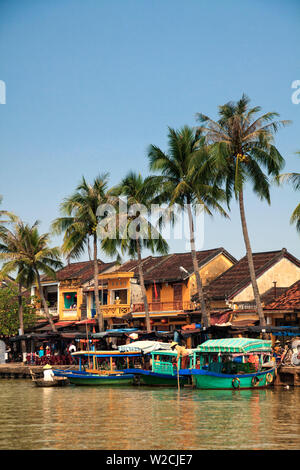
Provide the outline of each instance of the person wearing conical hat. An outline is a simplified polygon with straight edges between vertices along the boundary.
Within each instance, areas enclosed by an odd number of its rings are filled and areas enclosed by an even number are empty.
[[[53,381],[54,379],[54,374],[52,368],[53,367],[49,364],[48,364],[43,367],[44,371],[44,380],[47,381]]]
[[[183,369],[187,368],[188,363],[188,359],[189,355],[191,352],[191,350],[187,349],[183,346],[180,346],[177,342],[173,342],[170,344],[170,348],[174,351],[175,349],[177,352],[177,365],[180,358],[182,358],[181,367]]]

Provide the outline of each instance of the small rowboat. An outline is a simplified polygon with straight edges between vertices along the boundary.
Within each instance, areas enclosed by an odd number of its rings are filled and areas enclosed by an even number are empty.
[[[60,387],[68,385],[70,382],[67,377],[55,377],[52,381],[48,380],[47,381],[42,378],[40,379],[32,379],[32,380],[37,387]]]
[[[67,377],[53,377],[53,380],[45,380],[43,377],[41,372],[35,372],[31,370],[30,370],[32,381],[36,387],[60,387],[68,385],[70,383]]]

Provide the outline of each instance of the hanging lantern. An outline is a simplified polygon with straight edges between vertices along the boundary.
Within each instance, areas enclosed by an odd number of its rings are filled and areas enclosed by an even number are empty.
[[[67,300],[68,299],[71,299],[71,295],[67,294],[69,295],[66,295]]]
[[[75,294],[75,298],[77,298],[77,294]]]
[[[161,320],[161,324],[162,323],[164,324],[168,322],[167,321],[165,318],[162,318]]]
[[[150,324],[154,324],[154,320],[150,320]]]

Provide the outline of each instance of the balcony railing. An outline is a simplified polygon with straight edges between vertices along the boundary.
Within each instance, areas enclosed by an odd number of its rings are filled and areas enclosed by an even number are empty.
[[[169,311],[175,311],[192,310],[195,308],[195,304],[193,302],[189,301],[171,301],[167,302],[152,302],[148,303],[149,310],[150,312]],[[144,312],[145,310],[144,303],[134,303],[132,311],[135,312]]]
[[[53,316],[57,316],[58,314],[57,308],[55,308],[49,307],[48,310],[49,310],[49,314]],[[45,316],[45,310],[44,308],[40,308],[38,311],[38,314],[42,316]]]
[[[121,317],[126,314],[128,314],[131,310],[130,305],[128,304],[113,304],[111,305],[106,305],[100,306],[100,310],[104,317],[104,318],[113,317]]]

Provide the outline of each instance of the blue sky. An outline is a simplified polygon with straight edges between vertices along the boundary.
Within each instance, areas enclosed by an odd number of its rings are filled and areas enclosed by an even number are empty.
[[[291,119],[294,123],[277,134],[276,143],[286,162],[285,171],[300,171],[299,159],[294,154],[300,147],[300,106],[292,103],[292,82],[300,78],[299,46],[300,42],[300,2],[296,0],[213,0],[30,0],[0,0],[0,79],[6,83],[6,105],[0,105],[0,143],[2,208],[14,211],[27,222],[41,220],[41,231],[48,231],[51,221],[59,215],[59,205],[63,198],[73,192],[82,175],[90,180],[99,173],[109,172],[111,185],[116,184],[131,168],[148,174],[146,152],[149,144],[155,144],[166,150],[168,126],[178,128],[186,124],[195,126],[195,113],[202,112],[216,119],[218,105],[240,98],[243,92],[250,96],[252,104],[262,106],[263,111],[278,111],[282,119]],[[272,205],[260,202],[249,189],[244,196],[253,251],[267,251],[284,247],[300,258],[299,236],[289,222],[290,215],[300,198],[289,186],[271,189]],[[243,256],[245,252],[237,206],[233,203],[230,222],[217,217],[205,220],[204,249],[223,246],[237,258]],[[185,242],[173,242],[170,251],[186,251]]]

